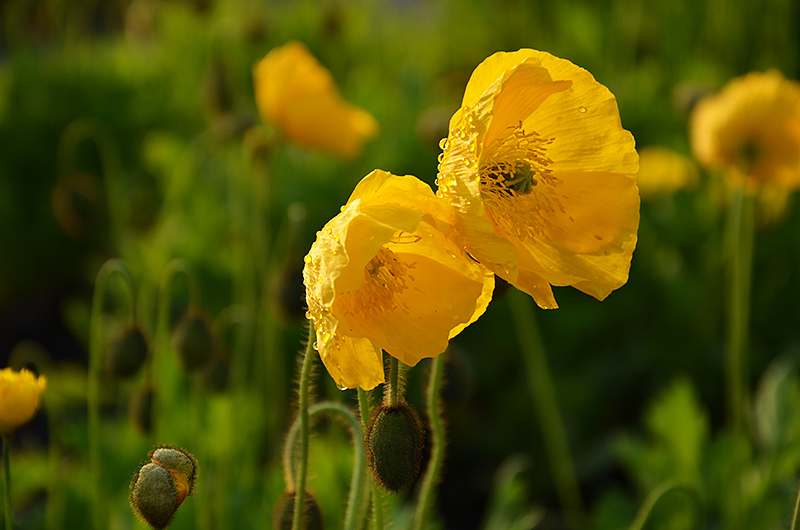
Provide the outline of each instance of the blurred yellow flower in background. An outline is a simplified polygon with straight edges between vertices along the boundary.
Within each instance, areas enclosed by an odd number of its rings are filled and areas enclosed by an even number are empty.
[[[384,381],[383,350],[411,367],[423,358],[434,357],[444,352],[449,340],[484,313],[492,295],[495,279],[491,272],[465,255],[455,238],[452,223],[453,209],[444,201],[436,197],[428,185],[412,176],[396,176],[377,169],[362,179],[339,214],[324,226],[305,259],[304,276],[307,306],[316,331],[316,347],[328,371],[340,387],[370,389]]]
[[[39,405],[40,397],[46,386],[46,378],[42,376],[36,376],[25,368],[18,372],[10,368],[5,368],[0,373],[0,434],[8,434],[29,421],[34,415]]]
[[[671,149],[657,146],[650,146],[639,150],[640,157],[637,184],[643,200],[648,200],[661,195],[669,195],[683,189],[690,189],[697,185],[699,178],[698,170],[691,159]]]
[[[377,122],[370,113],[345,101],[342,97],[330,72],[315,59],[303,43],[293,41],[272,50],[253,68],[253,77],[256,103],[263,119],[275,123],[289,140],[307,146],[320,149],[345,158],[353,158],[361,153],[364,142],[376,136],[379,128]]]
[[[693,111],[690,124],[692,147],[699,161],[707,167],[725,170],[727,175],[736,182],[744,178],[750,192],[767,185],[792,189],[800,186],[800,83],[785,79],[781,73],[775,70],[764,73],[754,72],[732,80],[718,94],[701,100]]]
[[[461,109],[451,118],[449,137],[442,142],[437,194],[450,200],[457,213],[456,228],[465,236],[467,252],[502,278],[532,296],[541,308],[557,308],[551,286],[572,286],[600,300],[627,281],[631,257],[637,241],[640,202],[636,182],[638,159],[632,134],[622,128],[615,96],[586,70],[544,52],[525,49],[514,52],[493,54],[475,69],[466,88]]]

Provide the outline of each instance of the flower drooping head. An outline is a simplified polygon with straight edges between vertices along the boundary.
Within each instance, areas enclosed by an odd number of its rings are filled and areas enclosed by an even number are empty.
[[[253,69],[253,76],[256,102],[263,120],[275,122],[289,140],[346,158],[356,157],[361,151],[364,143],[378,133],[378,125],[373,116],[366,111],[349,103],[342,98],[330,72],[315,59],[303,43],[292,41],[269,52]]]
[[[40,398],[46,387],[46,378],[42,376],[36,376],[25,368],[18,372],[10,368],[5,368],[0,373],[0,434],[7,434],[31,420],[39,406]]]
[[[305,259],[304,279],[308,312],[316,331],[317,350],[328,371],[340,387],[370,389],[384,381],[382,349],[411,367],[423,358],[434,357],[444,352],[449,340],[484,313],[491,298],[494,282],[492,273],[463,253],[452,228],[452,210],[446,202],[436,197],[428,185],[412,176],[397,176],[376,169],[358,184],[341,212],[324,226]]]
[[[751,73],[729,82],[719,94],[702,99],[693,110],[691,121],[691,137],[693,150],[701,163],[708,167],[722,169],[733,180],[744,178],[749,190],[777,187],[791,190],[800,187],[800,83],[787,80],[777,70],[764,73]]]
[[[515,52],[494,54],[478,66],[468,82],[461,107],[451,119],[449,137],[442,141],[437,194],[449,200],[456,210],[456,228],[464,235],[468,252],[492,271],[531,296],[541,308],[557,308],[551,286],[572,286],[601,300],[627,281],[631,258],[637,239],[640,203],[636,182],[638,159],[632,135],[622,128],[615,97],[586,70],[544,52],[526,49]]]

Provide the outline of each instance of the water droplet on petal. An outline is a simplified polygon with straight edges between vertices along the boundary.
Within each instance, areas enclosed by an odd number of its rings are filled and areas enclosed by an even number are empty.
[[[585,107],[579,107],[579,109],[578,109],[580,113],[584,113],[588,111],[587,110]]]
[[[443,150],[447,148],[448,139],[446,138],[442,138],[439,143],[439,147]]]
[[[318,351],[318,345],[316,341],[315,341],[312,346],[315,351]]]
[[[344,386],[341,386],[337,385],[337,388],[342,391],[346,391],[350,389]]]
[[[312,315],[310,311],[306,311],[305,316],[306,319],[311,319],[312,317]]]

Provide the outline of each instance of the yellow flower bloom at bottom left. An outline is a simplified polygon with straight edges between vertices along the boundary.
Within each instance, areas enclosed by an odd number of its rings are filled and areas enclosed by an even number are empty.
[[[6,367],[0,373],[0,434],[8,434],[32,419],[39,405],[40,397],[46,386],[46,380],[44,376],[37,377],[31,372],[25,369],[18,372]]]
[[[453,210],[446,202],[436,197],[428,185],[412,176],[397,176],[377,169],[361,181],[340,213],[322,229],[305,260],[304,277],[309,314],[317,334],[316,345],[323,363],[338,385],[343,388],[359,387],[369,390],[384,381],[382,349],[411,367],[423,358],[435,357],[445,351],[449,340],[484,313],[491,298],[495,280],[492,273],[463,253],[452,225]]]

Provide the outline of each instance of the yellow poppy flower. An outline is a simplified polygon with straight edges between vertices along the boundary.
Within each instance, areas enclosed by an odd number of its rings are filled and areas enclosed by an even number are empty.
[[[10,433],[31,419],[39,405],[40,397],[46,386],[46,378],[42,376],[37,377],[31,372],[25,369],[18,372],[6,367],[0,373],[0,434]]]
[[[800,186],[800,83],[787,80],[777,70],[764,73],[751,73],[731,81],[718,94],[701,100],[693,111],[691,119],[691,134],[692,146],[700,162],[708,167],[722,169],[735,182],[743,177],[750,192],[767,185],[793,189]]]
[[[600,300],[627,281],[632,253],[636,245],[640,204],[636,181],[638,158],[631,133],[622,128],[615,97],[586,70],[544,52],[526,49],[515,52],[493,54],[476,68],[467,85],[461,107],[451,119],[449,137],[442,141],[437,194],[450,200],[457,212],[456,228],[464,235],[467,252],[501,277],[533,297],[541,308],[557,308],[551,286],[572,286]]]
[[[679,190],[693,187],[697,184],[699,177],[697,168],[689,158],[673,150],[664,147],[652,146],[640,150],[640,164],[637,182],[642,199],[646,200],[662,195],[675,193]]]
[[[345,101],[339,92],[330,72],[315,59],[303,43],[292,41],[269,52],[253,69],[253,76],[256,102],[263,119],[276,123],[286,137],[294,142],[326,151],[345,158],[352,158],[360,153],[364,142],[378,134],[378,125],[373,116],[366,111]]]
[[[328,371],[340,387],[370,389],[384,381],[382,349],[411,367],[423,358],[435,357],[446,350],[448,341],[481,315],[491,299],[494,283],[492,273],[465,255],[454,237],[451,206],[436,197],[428,185],[412,176],[397,176],[376,169],[358,184],[341,212],[324,226],[305,259],[304,279],[308,312],[316,331],[316,347]]]

